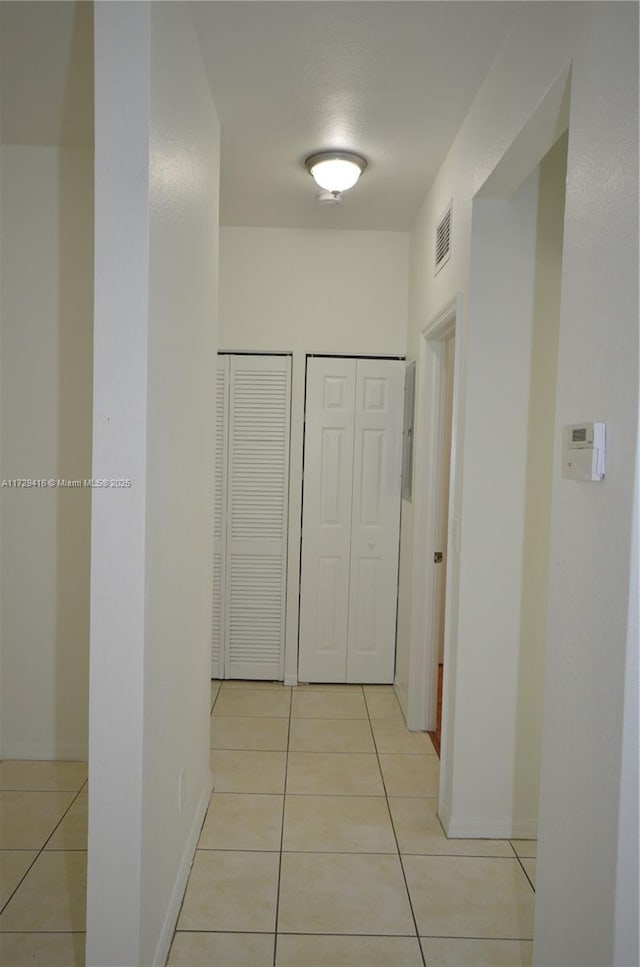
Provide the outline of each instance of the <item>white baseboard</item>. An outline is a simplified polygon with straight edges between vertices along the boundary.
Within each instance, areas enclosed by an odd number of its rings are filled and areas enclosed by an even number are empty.
[[[210,773],[198,802],[193,821],[181,859],[171,897],[152,963],[154,967],[165,967],[188,879],[191,869],[193,859],[213,788],[213,780]]]
[[[298,679],[297,674],[286,674],[284,680],[284,686],[298,686]]]
[[[88,761],[88,746],[80,744],[43,744],[31,742],[9,742],[4,743],[0,751],[0,758],[16,760],[69,761]]]
[[[449,838],[476,838],[499,839],[535,839],[537,835],[537,823],[536,819],[524,820],[514,820],[507,818],[500,820],[493,820],[463,817],[458,817],[447,815],[447,810],[441,808],[440,815],[443,826]]]

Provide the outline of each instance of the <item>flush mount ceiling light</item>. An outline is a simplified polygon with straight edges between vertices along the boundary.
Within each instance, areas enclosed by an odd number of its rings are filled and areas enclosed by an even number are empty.
[[[336,196],[354,186],[367,165],[366,159],[352,152],[332,151],[323,151],[312,155],[306,159],[305,166],[319,187]]]

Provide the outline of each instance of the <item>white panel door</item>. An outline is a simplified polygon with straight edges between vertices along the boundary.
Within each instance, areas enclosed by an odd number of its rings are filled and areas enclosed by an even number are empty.
[[[394,675],[397,601],[404,380],[404,362],[396,360],[358,359],[357,363],[349,599],[349,615],[346,682],[392,683]]]
[[[212,626],[211,671],[211,678],[222,678],[224,673],[224,655],[225,651],[224,632],[225,619],[224,610],[225,593],[226,525],[227,479],[228,398],[228,357],[218,357],[216,376],[215,470],[214,499],[214,548]]]
[[[355,385],[355,363],[354,359],[310,358],[307,364],[304,473],[299,652],[298,680],[305,682],[344,682],[346,673],[348,621]]]
[[[284,646],[286,597],[286,553],[288,494],[290,413],[290,357],[237,355],[230,358],[225,605],[225,678],[282,679]]]

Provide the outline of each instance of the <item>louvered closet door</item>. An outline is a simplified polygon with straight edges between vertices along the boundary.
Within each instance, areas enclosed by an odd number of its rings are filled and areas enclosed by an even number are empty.
[[[339,358],[310,358],[307,363],[307,381],[305,423],[305,438],[299,655],[299,680],[303,682],[344,682],[346,673],[348,617],[355,387],[355,360]]]
[[[346,681],[351,682],[392,683],[394,674],[398,571],[404,376],[404,363],[397,360],[358,359],[357,363],[349,597],[349,616]]]
[[[228,358],[218,357],[216,378],[215,471],[214,507],[214,548],[212,626],[211,671],[211,678],[221,678],[224,674],[224,610],[225,590],[224,586],[225,572],[224,562],[226,557],[225,541],[226,529],[228,406]]]
[[[290,357],[258,356],[230,356],[225,611],[225,674],[227,678],[281,679],[283,675],[286,591],[286,567],[290,410]]]

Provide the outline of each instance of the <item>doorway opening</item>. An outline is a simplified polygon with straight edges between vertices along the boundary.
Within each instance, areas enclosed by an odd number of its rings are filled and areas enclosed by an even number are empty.
[[[417,450],[415,488],[416,533],[423,535],[414,550],[413,612],[410,674],[406,713],[408,728],[430,732],[439,754],[442,710],[441,697],[446,653],[446,638],[449,633],[453,579],[452,556],[458,552],[458,522],[450,509],[455,488],[456,460],[456,416],[458,408],[459,356],[456,352],[456,330],[461,310],[461,298],[458,294],[423,328],[420,345],[417,424],[419,435]]]
[[[449,507],[451,464],[454,366],[455,362],[455,327],[439,340],[441,344],[440,420],[438,464],[439,470],[438,509],[437,529],[439,550],[434,552],[434,576],[436,587],[434,606],[434,619],[436,635],[437,653],[435,712],[435,726],[430,735],[438,755],[440,754],[442,715],[442,703],[444,672],[444,650],[447,583],[446,576],[449,542]]]

